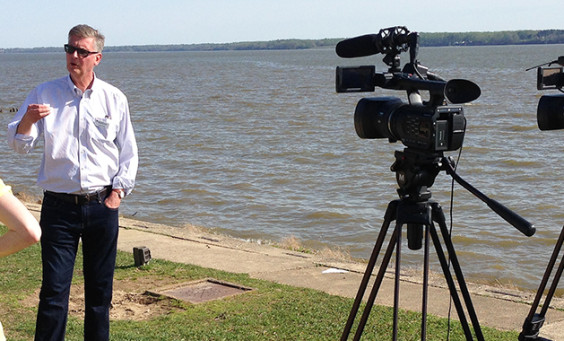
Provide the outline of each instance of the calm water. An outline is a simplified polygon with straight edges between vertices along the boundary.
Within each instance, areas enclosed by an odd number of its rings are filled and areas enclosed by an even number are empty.
[[[387,203],[397,198],[395,175],[388,169],[394,161],[394,151],[404,148],[400,143],[391,144],[386,140],[364,140],[357,137],[353,125],[353,114],[356,103],[362,97],[393,95],[405,99],[405,93],[377,90],[373,93],[355,94],[336,94],[334,88],[334,66],[376,64],[378,72],[386,71],[381,56],[349,60],[339,59],[331,48],[318,50],[157,53],[107,53],[97,71],[98,76],[121,88],[128,96],[140,150],[140,167],[136,189],[121,207],[124,216],[181,227],[188,223],[214,229],[244,239],[277,241],[293,235],[311,246],[331,245],[342,247],[356,257],[368,258],[379,231]],[[564,184],[561,177],[564,171],[563,131],[541,132],[536,125],[536,106],[541,95],[552,93],[536,91],[536,72],[523,70],[564,54],[564,45],[553,46],[421,48],[419,61],[446,79],[461,78],[472,80],[482,88],[482,97],[464,107],[468,125],[457,173],[487,195],[499,201],[535,224],[538,233],[527,238],[491,211],[486,205],[459,185],[455,185],[452,228],[456,249],[467,278],[477,281],[510,283],[533,290],[537,287],[564,221]],[[63,53],[35,55],[0,55],[0,124],[0,139],[5,141],[6,125],[12,116],[6,109],[19,106],[35,84],[66,74]],[[40,189],[34,184],[41,151],[24,157],[2,147],[0,176],[17,191],[40,195]],[[432,188],[433,196],[449,215],[451,178],[442,171]],[[404,249],[405,266],[419,266],[422,260],[421,252]]]

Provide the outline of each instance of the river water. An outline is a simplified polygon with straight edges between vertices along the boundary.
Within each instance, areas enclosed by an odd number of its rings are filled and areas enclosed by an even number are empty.
[[[183,228],[188,223],[249,240],[275,241],[294,236],[310,247],[336,246],[356,257],[368,258],[380,229],[388,202],[397,198],[395,174],[390,171],[395,151],[403,149],[403,145],[382,139],[360,139],[354,131],[353,114],[357,101],[363,97],[394,96],[407,100],[403,92],[378,89],[373,93],[339,94],[335,92],[335,66],[376,64],[378,73],[386,71],[381,55],[346,60],[337,57],[332,49],[311,50],[138,53],[106,53],[96,72],[99,77],[117,86],[128,96],[140,152],[140,166],[135,191],[123,203],[121,212],[124,216]],[[564,221],[563,145],[564,131],[540,131],[536,124],[536,107],[540,96],[551,93],[536,91],[536,70],[525,72],[525,68],[556,59],[564,50],[562,45],[447,47],[420,48],[419,61],[444,79],[465,78],[478,84],[483,92],[479,99],[463,106],[468,124],[457,173],[477,189],[508,207],[534,224],[538,232],[532,237],[526,237],[494,213],[483,202],[455,183],[453,205],[450,200],[452,178],[442,171],[432,188],[433,198],[441,204],[449,221],[452,207],[452,235],[465,276],[472,281],[509,284],[534,290],[538,285]],[[7,109],[20,106],[28,92],[37,84],[66,74],[65,57],[61,54],[0,54],[0,124],[0,138],[5,141],[6,126],[13,115]],[[41,154],[39,149],[24,157],[3,147],[0,151],[0,176],[17,191],[41,196],[35,180]],[[419,267],[422,261],[421,252],[404,247],[404,266]],[[459,151],[444,153],[457,157]]]

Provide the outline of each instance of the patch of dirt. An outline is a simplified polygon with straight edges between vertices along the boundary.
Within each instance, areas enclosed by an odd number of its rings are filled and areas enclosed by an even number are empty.
[[[158,280],[147,278],[141,278],[137,280],[114,281],[114,289],[113,293],[112,306],[110,310],[110,320],[133,320],[137,321],[146,320],[159,316],[168,314],[172,311],[180,309],[170,298],[158,297],[146,293],[147,289],[152,289],[170,283],[170,281]],[[78,285],[72,284],[69,303],[69,315],[84,319],[84,293],[82,284]],[[37,307],[39,302],[39,288],[34,294],[24,299],[21,303],[27,307]]]

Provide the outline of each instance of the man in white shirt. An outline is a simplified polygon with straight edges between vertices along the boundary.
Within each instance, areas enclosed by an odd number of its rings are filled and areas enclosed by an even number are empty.
[[[29,95],[8,127],[8,144],[19,153],[28,153],[42,136],[44,143],[44,151],[37,182],[44,192],[41,216],[43,278],[37,320],[35,340],[64,340],[68,310],[69,294],[77,248],[81,239],[84,260],[85,306],[84,340],[109,340],[109,318],[119,225],[118,220],[118,210],[121,200],[133,190],[138,164],[137,146],[131,122],[127,99],[121,91],[96,77],[93,69],[101,62],[104,36],[88,25],[77,25],[70,30],[65,48],[68,76],[39,85]]]

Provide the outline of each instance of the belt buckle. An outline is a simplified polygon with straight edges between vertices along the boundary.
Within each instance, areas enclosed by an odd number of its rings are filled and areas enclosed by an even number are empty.
[[[99,193],[100,192],[94,192],[92,193],[87,193],[83,198],[85,201],[85,203],[89,203],[91,201],[95,198],[98,197]]]
[[[103,198],[102,197],[106,190],[105,188],[104,188],[100,190],[92,193],[88,193],[85,198],[87,203],[88,202],[89,202],[95,199],[96,199],[100,202],[101,202]]]

